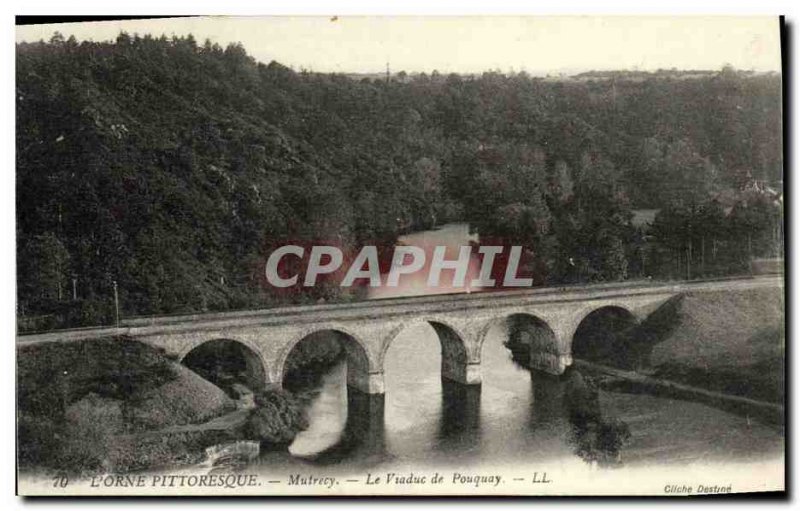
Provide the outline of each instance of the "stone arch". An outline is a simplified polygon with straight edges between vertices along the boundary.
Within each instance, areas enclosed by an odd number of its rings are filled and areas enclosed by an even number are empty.
[[[186,347],[179,356],[179,362],[220,386],[230,393],[232,384],[244,382],[252,391],[263,391],[269,383],[269,368],[259,349],[246,341],[228,338],[216,338],[206,340]]]
[[[508,313],[491,320],[484,329],[480,341],[480,349],[481,351],[491,328],[498,325],[506,325],[508,338],[503,342],[511,352],[514,360],[524,366],[553,373],[560,373],[559,362],[560,353],[558,337],[555,331],[546,320],[535,314],[522,311]]]
[[[276,382],[283,385],[288,369],[287,364],[292,353],[301,343],[312,342],[316,339],[324,337],[337,340],[345,352],[347,363],[347,385],[371,394],[377,389],[372,389],[370,383],[370,376],[375,366],[366,343],[354,334],[339,327],[326,327],[304,332],[296,337],[286,345],[279,356],[276,369],[277,373]]]
[[[584,315],[576,327],[572,335],[571,351],[574,358],[620,367],[630,367],[633,362],[630,351],[633,346],[632,334],[639,321],[636,315],[628,308],[617,304],[611,304],[595,308]]]
[[[474,357],[466,336],[461,329],[446,319],[435,317],[420,317],[404,323],[395,329],[389,336],[382,348],[380,363],[382,367],[389,349],[393,342],[402,332],[415,325],[424,324],[430,325],[436,333],[440,343],[441,351],[441,374],[443,378],[461,383],[470,384],[480,382],[480,376],[476,371],[477,364],[470,364]]]

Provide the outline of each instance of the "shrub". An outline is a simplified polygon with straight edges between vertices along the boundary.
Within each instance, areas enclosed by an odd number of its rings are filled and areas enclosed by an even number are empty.
[[[108,455],[116,435],[123,429],[122,407],[119,401],[101,397],[92,393],[66,408],[64,431],[60,452],[57,457],[59,466],[81,473],[91,472],[110,469]]]
[[[298,432],[304,430],[309,426],[304,411],[306,403],[302,399],[282,390],[275,390],[258,393],[255,400],[257,407],[250,415],[244,429],[244,436],[277,446],[286,445],[292,441]]]

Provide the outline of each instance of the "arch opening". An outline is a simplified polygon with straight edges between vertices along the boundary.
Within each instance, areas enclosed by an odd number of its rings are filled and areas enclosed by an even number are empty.
[[[298,434],[288,449],[293,456],[321,460],[335,460],[354,449],[381,450],[383,434],[383,400],[382,387],[375,392],[375,384],[371,379],[369,357],[365,347],[354,337],[341,331],[328,329],[315,332],[304,337],[291,346],[282,361],[279,376],[283,388],[298,395],[310,397],[306,413],[309,421],[308,428]]]
[[[428,443],[461,436],[476,431],[480,408],[480,375],[475,364],[470,364],[468,345],[457,327],[439,319],[418,317],[398,328],[385,346],[382,363],[385,368],[387,392],[385,421],[390,431],[386,443],[397,451],[413,450]]]
[[[517,312],[496,317],[485,330],[481,348],[481,362],[485,372],[484,407],[493,415],[509,416],[509,424],[526,428],[556,421],[560,414],[560,401],[561,389],[559,376],[563,370],[560,364],[558,339],[554,331],[544,319],[529,313]]]
[[[638,320],[629,310],[618,306],[605,306],[591,312],[580,322],[573,336],[572,345],[573,358],[624,369],[633,369],[636,363],[634,339],[633,339]]]
[[[181,363],[222,389],[231,397],[238,398],[249,389],[252,393],[264,390],[267,385],[267,371],[258,353],[243,343],[232,339],[213,339],[205,342],[195,347],[184,356]]]
[[[411,360],[421,357],[425,358],[424,362],[418,361],[426,365],[435,361],[430,350],[430,341],[434,336],[439,339],[440,371],[442,379],[464,384],[471,384],[480,383],[480,375],[470,368],[469,354],[465,341],[460,333],[452,326],[438,320],[419,319],[405,326],[393,336],[391,340],[384,348],[382,365],[386,365],[387,355],[394,344],[406,344],[415,355]],[[422,340],[422,344],[414,344]]]
[[[321,330],[305,336],[292,346],[283,361],[281,369],[281,383],[285,389],[295,392],[307,390],[320,385],[322,377],[333,369],[338,364],[344,363],[346,367],[346,380],[348,385],[360,389],[367,389],[369,381],[369,358],[365,348],[353,336],[337,330]]]
[[[502,320],[506,331],[503,344],[509,350],[512,360],[517,364],[527,369],[548,370],[553,358],[557,358],[559,354],[557,339],[555,333],[545,321],[533,315],[522,313],[516,313],[508,316]]]

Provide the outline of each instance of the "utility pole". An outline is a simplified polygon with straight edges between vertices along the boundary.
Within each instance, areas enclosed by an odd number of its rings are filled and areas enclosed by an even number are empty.
[[[646,262],[645,250],[644,247],[640,247],[639,253],[640,253],[641,266],[640,270],[641,274],[643,277],[647,277],[647,273],[645,268]]]
[[[701,272],[705,275],[706,271],[705,264],[705,235],[704,235],[702,236],[701,237]]]
[[[119,308],[118,289],[118,285],[116,280],[114,280],[113,283],[114,296],[115,306],[115,322],[117,329],[119,326]]]
[[[686,270],[687,268],[687,280],[691,280],[691,257],[692,259],[691,243],[687,246],[686,250],[687,264]]]
[[[687,238],[686,254],[687,260],[687,264],[686,268],[687,272],[686,280],[691,280],[691,268],[693,247],[692,238],[693,233],[690,225],[687,224],[687,230],[686,228]]]
[[[77,278],[72,278],[73,302],[77,300],[77,291],[76,287],[77,283]]]

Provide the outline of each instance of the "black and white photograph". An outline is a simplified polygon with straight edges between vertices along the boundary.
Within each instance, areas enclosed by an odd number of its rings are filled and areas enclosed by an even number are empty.
[[[714,496],[786,492],[786,300],[784,223],[786,20],[777,15],[697,16],[388,16],[186,16],[72,21],[18,17],[14,31],[15,419],[17,492],[21,496]]]

